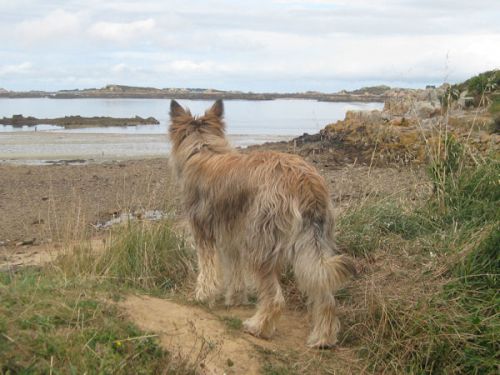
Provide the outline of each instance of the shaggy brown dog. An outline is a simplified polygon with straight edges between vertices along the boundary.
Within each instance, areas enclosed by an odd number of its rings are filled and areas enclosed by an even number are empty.
[[[273,152],[257,152],[242,154],[230,146],[225,137],[222,101],[218,100],[202,117],[194,117],[175,101],[171,102],[171,122],[169,133],[172,145],[172,162],[181,184],[184,201],[198,253],[199,269],[195,298],[200,301],[213,301],[220,287],[225,287],[225,304],[245,303],[246,297],[245,274],[255,284],[259,299],[257,311],[254,316],[244,322],[245,331],[259,337],[268,338],[273,334],[276,322],[285,303],[278,280],[285,265],[292,264],[298,286],[307,296],[312,314],[313,328],[308,341],[309,346],[321,348],[335,345],[340,324],[335,312],[334,292],[354,273],[354,267],[347,256],[335,254],[332,207],[326,183],[314,168],[297,156]],[[218,269],[222,274],[222,284],[219,280]]]

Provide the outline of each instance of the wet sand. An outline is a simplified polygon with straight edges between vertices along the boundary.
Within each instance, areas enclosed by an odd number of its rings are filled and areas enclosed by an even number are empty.
[[[121,162],[106,162],[97,164],[77,165],[48,165],[44,166],[0,164],[0,246],[14,245],[23,241],[31,242],[35,238],[35,244],[75,237],[83,230],[92,230],[94,224],[109,219],[117,214],[130,211],[139,211],[164,208],[170,183],[167,158]]]
[[[41,132],[0,132],[0,162],[36,164],[40,164],[43,160],[77,159],[91,160],[95,162],[102,162],[116,160],[143,159],[166,157],[169,151],[169,145],[166,134],[112,134]],[[228,135],[229,140],[233,145],[241,147],[272,141],[289,140],[292,136],[260,135]]]

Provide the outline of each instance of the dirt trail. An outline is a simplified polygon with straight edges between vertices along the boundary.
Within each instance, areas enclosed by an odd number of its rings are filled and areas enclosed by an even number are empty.
[[[182,358],[200,364],[200,372],[207,374],[259,374],[258,355],[253,348],[250,342],[240,337],[232,337],[228,339],[227,330],[223,322],[214,315],[193,306],[183,306],[170,301],[157,298],[131,296],[122,303],[122,307],[126,310],[130,317],[141,329],[159,334],[161,343],[167,350],[179,353]]]
[[[218,308],[208,311],[202,307],[191,305],[184,305],[164,299],[142,296],[129,296],[126,300],[120,303],[121,307],[135,324],[143,330],[158,334],[161,343],[164,348],[172,352],[178,352],[180,357],[196,363],[201,374],[262,374],[263,361],[262,352],[286,354],[293,350],[298,357],[306,356],[315,359],[321,358],[324,353],[307,348],[305,344],[309,329],[307,317],[304,312],[286,311],[278,322],[276,335],[270,340],[262,340],[244,333],[241,329],[229,327],[228,321],[243,320],[250,317],[253,313],[256,307]],[[346,350],[338,350],[339,359],[344,356]]]

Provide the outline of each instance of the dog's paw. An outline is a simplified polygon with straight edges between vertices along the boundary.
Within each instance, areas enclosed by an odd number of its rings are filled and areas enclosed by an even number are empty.
[[[206,304],[210,307],[212,307],[215,303],[216,296],[216,292],[202,288],[196,288],[194,298],[196,302]]]
[[[259,326],[258,326],[250,319],[243,321],[243,328],[244,332],[248,333],[256,337],[262,338],[261,334],[261,330]]]
[[[243,328],[244,332],[248,333],[258,338],[265,339],[270,339],[274,332],[274,329],[272,328],[265,329],[262,324],[256,324],[251,318],[246,320],[243,323]]]
[[[331,340],[313,338],[309,338],[307,342],[307,346],[314,349],[325,350],[332,349],[336,347],[337,345],[337,339],[329,339]]]

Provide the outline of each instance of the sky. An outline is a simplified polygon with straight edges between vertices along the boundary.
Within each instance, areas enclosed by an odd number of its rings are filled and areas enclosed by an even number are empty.
[[[110,84],[122,84],[135,86],[209,88],[261,92],[321,91],[328,92],[380,84],[399,87],[423,87],[428,84],[456,83],[482,71],[500,68],[500,0],[308,0],[255,0],[249,1],[227,0],[145,0],[139,1],[117,0],[0,0],[0,88],[12,90],[51,90],[100,87]]]

